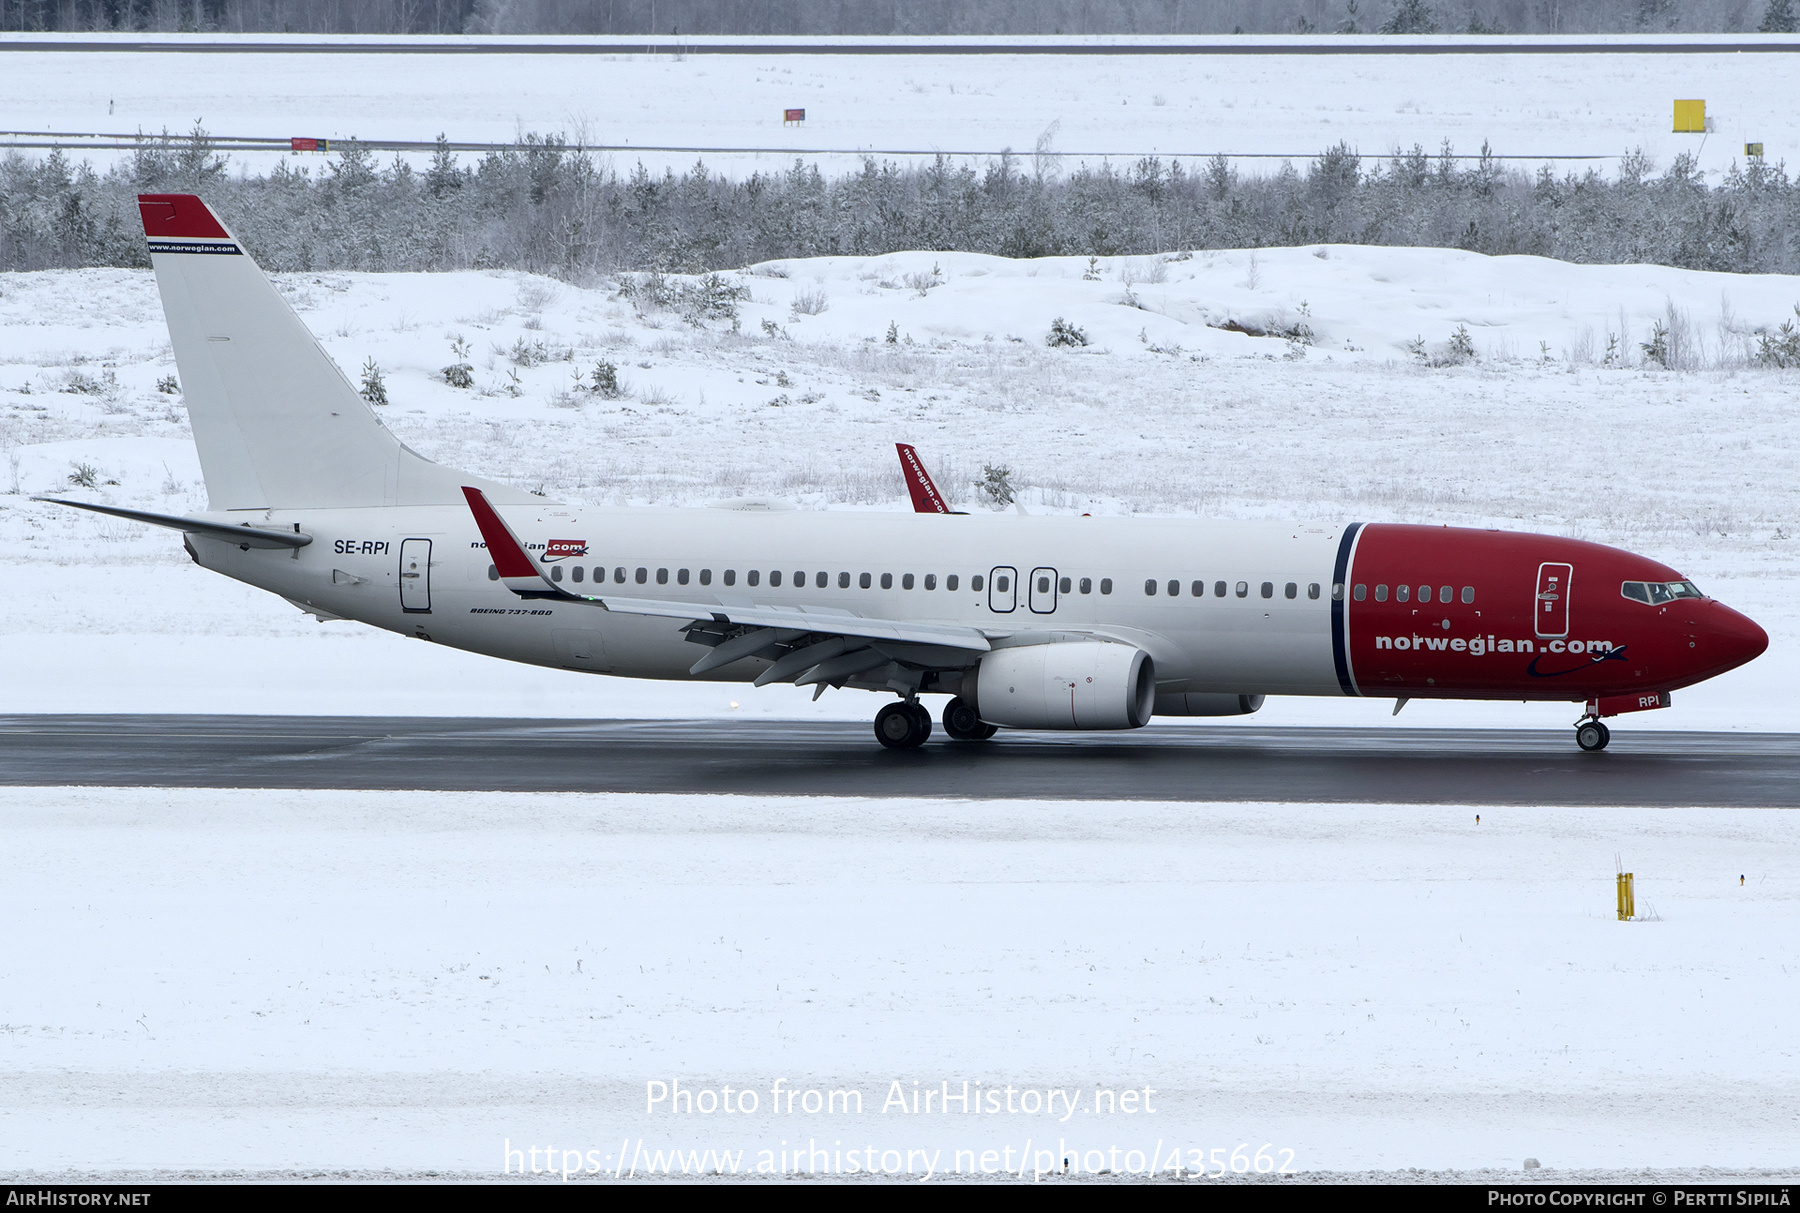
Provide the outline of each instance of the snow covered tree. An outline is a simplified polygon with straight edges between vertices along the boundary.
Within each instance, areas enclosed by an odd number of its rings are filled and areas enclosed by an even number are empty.
[[[1400,0],[1394,11],[1380,29],[1382,34],[1426,34],[1436,32],[1438,26],[1432,9],[1422,0]]]
[[[1791,33],[1800,32],[1800,18],[1795,13],[1792,0],[1769,0],[1764,16],[1757,30],[1763,33]]]

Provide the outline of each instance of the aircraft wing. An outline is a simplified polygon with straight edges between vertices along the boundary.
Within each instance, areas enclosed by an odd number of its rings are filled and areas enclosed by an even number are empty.
[[[595,596],[584,599],[613,612],[705,621],[734,626],[798,630],[808,633],[917,644],[938,645],[981,652],[991,647],[986,637],[976,629],[950,624],[893,621],[816,608],[757,605],[735,606],[648,600],[613,596]]]
[[[644,599],[614,595],[579,595],[551,582],[479,489],[465,486],[463,490],[503,584],[523,598],[549,598],[595,606],[610,612],[684,620],[687,640],[710,648],[689,670],[695,675],[755,656],[773,662],[755,680],[758,686],[781,680],[823,687],[851,683],[917,687],[921,670],[969,665],[971,655],[991,649],[988,638],[978,629],[959,625],[869,618],[834,608],[785,607],[751,603],[701,603]]]

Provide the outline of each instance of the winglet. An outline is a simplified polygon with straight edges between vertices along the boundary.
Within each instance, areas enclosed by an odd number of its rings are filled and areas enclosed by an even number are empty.
[[[947,514],[952,512],[924,467],[913,446],[905,443],[895,443],[908,490],[916,513],[934,513]]]
[[[463,485],[462,491],[485,542],[489,556],[502,581],[514,592],[527,597],[570,597],[545,578],[522,544],[487,500],[480,489]]]

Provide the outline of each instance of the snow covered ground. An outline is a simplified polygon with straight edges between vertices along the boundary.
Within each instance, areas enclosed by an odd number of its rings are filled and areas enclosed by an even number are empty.
[[[1792,54],[1128,56],[931,56],[419,55],[14,53],[0,79],[0,110],[13,130],[74,132],[187,131],[198,119],[217,135],[420,140],[506,141],[526,131],[568,133],[598,144],[655,147],[1031,152],[1047,134],[1050,148],[1098,159],[1237,153],[1309,157],[1341,140],[1376,157],[1418,143],[1434,153],[1445,139],[1471,155],[1487,140],[1498,153],[1523,156],[1590,155],[1611,158],[1640,147],[1665,165],[1679,151],[1695,151],[1714,173],[1741,158],[1745,142],[1763,142],[1769,159],[1792,158],[1800,143],[1800,115],[1791,104]],[[1704,98],[1717,129],[1709,136],[1672,133],[1674,99]],[[735,172],[787,167],[786,151],[756,156],[707,152],[707,163]],[[620,152],[620,167],[686,168],[693,154]],[[1332,37],[1255,39],[1271,45],[1347,44]],[[806,108],[805,127],[783,126],[783,111]],[[831,171],[855,166],[854,154],[822,160]],[[274,156],[240,156],[244,164],[266,170]]]
[[[939,1150],[937,1170],[954,1169],[955,1150],[1024,1149],[1030,1167],[1119,1147],[1112,1168],[1243,1144],[1304,1171],[1517,1168],[1529,1156],[1553,1169],[1795,1167],[1800,1068],[1788,1028],[1800,981],[1794,938],[1800,823],[1792,814],[1732,810],[1500,808],[1437,807],[1075,803],[9,788],[0,793],[0,845],[9,859],[0,950],[0,1171],[349,1168],[498,1173],[510,1146],[591,1151],[609,1173],[624,1147],[643,1175],[655,1150],[741,1150],[749,1171],[763,1150]],[[897,1080],[903,1092],[981,1089],[1058,1092],[1055,1115],[881,1111]],[[646,1111],[649,1081],[757,1092],[755,1113]],[[1636,875],[1640,923],[1614,920],[1614,854]],[[858,1090],[863,1114],[803,1112],[805,1090]],[[1148,1089],[1135,1111],[1093,1112],[1094,1090]],[[772,1109],[775,1082],[800,1092],[793,1114]]]
[[[930,253],[775,263],[726,277],[749,291],[737,321],[695,326],[606,282],[587,289],[511,273],[288,276],[279,284],[352,379],[372,359],[386,377],[388,426],[430,457],[570,500],[694,505],[743,494],[787,495],[806,508],[907,509],[891,443],[914,441],[952,498],[980,510],[970,487],[987,463],[1010,466],[1029,510],[1444,523],[1548,531],[1617,544],[1668,561],[1769,629],[1772,650],[1749,667],[1683,694],[1656,726],[1798,730],[1794,532],[1800,521],[1800,456],[1793,439],[1800,375],[1746,366],[1755,331],[1793,316],[1800,280],[1479,256],[1447,250],[1315,247],[1161,257],[1029,261]],[[210,711],[672,716],[741,712],[868,717],[868,697],[714,685],[662,686],[503,665],[343,624],[319,625],[278,600],[193,568],[170,535],[25,500],[47,491],[177,513],[206,502],[178,396],[156,386],[175,371],[150,274],[96,270],[0,276],[0,560],[8,592],[0,711]],[[1565,725],[1568,706],[1418,704],[1395,725]],[[1256,723],[1382,723],[1384,703],[1274,700]],[[1645,362],[1654,323],[1676,331],[1675,372]],[[1043,339],[1058,316],[1085,330],[1088,347],[1049,349]],[[620,399],[582,389],[601,360],[618,367]],[[476,386],[454,389],[440,376],[465,348]],[[1444,366],[1458,330],[1466,332],[1475,360]],[[1210,326],[1310,332],[1312,344]]]

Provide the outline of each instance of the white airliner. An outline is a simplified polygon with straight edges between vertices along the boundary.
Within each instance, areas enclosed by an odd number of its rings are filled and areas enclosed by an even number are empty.
[[[876,737],[889,748],[921,745],[933,729],[920,695],[950,696],[941,718],[950,738],[980,741],[1001,727],[1070,730],[1135,729],[1156,716],[1254,713],[1268,694],[1408,698],[1544,699],[1586,704],[1576,734],[1584,750],[1606,746],[1604,715],[1667,706],[1669,692],[1749,661],[1767,646],[1764,631],[1663,565],[1619,550],[1555,537],[1434,527],[940,513],[815,512],[766,508],[606,509],[556,502],[428,461],[390,434],[229,232],[197,196],[143,195],[139,202],[210,503],[203,515],[180,517],[67,501],[60,503],[177,529],[197,564],[282,596],[302,609],[509,660],[610,675],[860,688],[893,697],[875,716]]]

